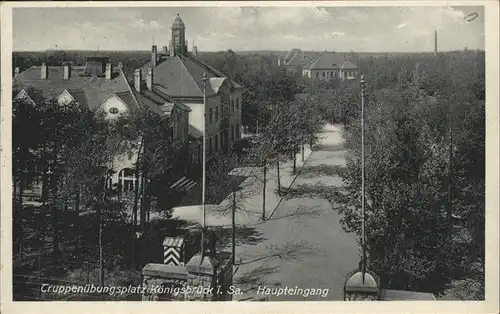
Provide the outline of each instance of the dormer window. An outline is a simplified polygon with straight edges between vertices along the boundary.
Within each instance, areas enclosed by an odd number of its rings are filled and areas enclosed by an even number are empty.
[[[109,113],[114,114],[118,114],[119,112],[118,108],[114,107],[113,107],[109,109]]]

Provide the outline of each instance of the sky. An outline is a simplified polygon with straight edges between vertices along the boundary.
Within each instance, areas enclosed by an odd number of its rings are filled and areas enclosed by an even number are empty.
[[[84,50],[150,50],[153,43],[160,47],[168,44],[171,36],[170,26],[178,12],[186,26],[186,38],[189,42],[188,49],[196,45],[199,51],[218,51],[230,49],[237,51],[271,50],[286,51],[295,48],[318,51],[395,52],[417,52],[434,50],[434,30],[438,30],[438,50],[485,49],[484,20],[484,7],[459,7],[321,7],[296,7],[143,7],[17,8],[13,9],[13,51],[37,51],[49,49]]]

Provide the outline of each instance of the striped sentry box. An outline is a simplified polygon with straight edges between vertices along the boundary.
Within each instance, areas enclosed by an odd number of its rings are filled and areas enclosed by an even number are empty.
[[[164,264],[174,266],[184,266],[184,239],[181,237],[165,237],[163,242],[164,252]]]

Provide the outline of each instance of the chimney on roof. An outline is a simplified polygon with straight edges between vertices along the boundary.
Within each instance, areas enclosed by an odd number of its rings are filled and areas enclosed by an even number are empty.
[[[198,56],[197,46],[193,46],[193,55]]]
[[[107,80],[111,80],[112,76],[112,64],[110,63],[106,63],[105,76],[105,77]]]
[[[152,46],[151,59],[152,67],[155,67],[157,63],[158,57],[157,50],[157,46],[155,45]]]
[[[153,82],[153,68],[149,68],[148,71],[146,79],[147,88],[151,91],[152,90]]]
[[[71,67],[70,63],[65,62],[63,65],[63,80],[69,80],[71,76]]]
[[[20,72],[20,68],[18,67],[16,67],[14,71],[14,74],[15,76],[19,74]]]
[[[134,87],[136,91],[140,92],[141,90],[141,84],[142,80],[141,73],[141,69],[136,69],[134,75]]]
[[[47,79],[48,75],[48,68],[46,64],[44,63],[42,63],[41,68],[41,79]]]

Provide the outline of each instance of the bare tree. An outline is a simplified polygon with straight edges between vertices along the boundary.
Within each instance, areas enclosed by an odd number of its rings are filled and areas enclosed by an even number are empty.
[[[219,211],[223,214],[231,212],[231,230],[232,264],[236,264],[236,238],[237,234],[236,215],[238,211],[242,212],[246,210],[243,205],[244,199],[257,192],[244,183],[247,178],[238,166],[238,157],[232,150],[227,154],[222,154],[215,157],[207,172],[207,202],[214,204],[220,204]]]

